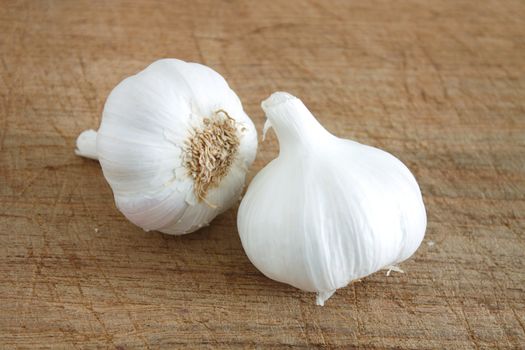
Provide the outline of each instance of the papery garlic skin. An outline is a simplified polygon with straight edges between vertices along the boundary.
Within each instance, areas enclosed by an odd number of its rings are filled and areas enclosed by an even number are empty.
[[[254,125],[243,109],[239,99],[220,74],[208,67],[175,59],[163,59],[153,63],[141,72],[125,79],[112,90],[105,104],[101,123],[98,133],[91,130],[81,134],[77,141],[77,154],[99,160],[105,177],[112,189],[117,207],[130,221],[146,230],[156,230],[170,234],[182,234],[192,232],[207,224],[217,215],[232,206],[241,195],[247,170],[254,160],[257,146],[257,135]],[[210,181],[197,193],[197,182],[188,164],[192,164],[206,173],[201,177]],[[193,151],[190,141],[199,137],[197,144],[202,148]]]
[[[252,181],[241,203],[238,214],[238,228],[243,247],[252,263],[266,276],[304,290],[318,293],[317,304],[321,305],[339,288],[390,265],[402,262],[414,253],[423,239],[426,227],[426,213],[419,187],[414,177],[403,163],[387,152],[349,140],[337,138],[323,128],[300,100],[287,93],[276,92],[261,104],[279,140],[280,150],[279,156],[262,169]]]

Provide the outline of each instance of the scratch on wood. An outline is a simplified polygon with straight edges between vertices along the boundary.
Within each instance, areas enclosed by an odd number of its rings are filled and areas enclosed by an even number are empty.
[[[86,298],[84,294],[81,286],[80,283],[77,283],[77,287],[81,296],[81,300],[83,301],[84,308],[85,307],[95,319],[97,322],[102,328],[105,339],[108,345],[116,346],[115,345],[113,338],[110,333],[105,324],[98,314],[94,309],[91,301]]]

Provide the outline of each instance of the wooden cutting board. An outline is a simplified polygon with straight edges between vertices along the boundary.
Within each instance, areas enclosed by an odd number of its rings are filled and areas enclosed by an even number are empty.
[[[0,1],[0,348],[150,348],[354,347],[420,349],[525,348],[525,3],[521,1],[259,1]],[[302,98],[325,126],[335,134],[388,150],[408,165],[421,185],[429,219],[426,237],[416,254],[401,266],[406,274],[379,272],[336,292],[323,308],[314,305],[314,295],[265,278],[245,257],[236,229],[236,207],[215,219],[210,227],[182,238],[144,232],[127,221],[117,210],[98,163],[74,156],[75,137],[84,129],[97,127],[105,98],[118,82],[164,56],[205,63],[225,76],[261,132],[264,117],[258,103],[275,90],[288,91]],[[272,133],[267,141],[260,143],[257,159],[250,171],[249,179],[278,154],[278,141]]]

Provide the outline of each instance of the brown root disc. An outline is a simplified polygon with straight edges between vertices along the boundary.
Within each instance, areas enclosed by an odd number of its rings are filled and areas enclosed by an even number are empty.
[[[236,123],[224,110],[218,110],[212,117],[204,119],[202,128],[195,128],[191,136],[186,142],[184,152],[185,166],[189,175],[194,179],[194,192],[199,201],[204,201],[209,189],[217,187],[222,179],[227,175],[232,164],[237,154],[239,146],[239,138],[237,134]]]

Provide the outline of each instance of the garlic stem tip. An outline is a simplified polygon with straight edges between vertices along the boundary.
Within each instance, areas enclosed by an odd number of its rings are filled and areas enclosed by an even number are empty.
[[[317,294],[316,301],[316,305],[320,306],[324,306],[325,301],[329,299],[335,292],[336,291],[334,288],[334,290],[323,292],[318,292]]]
[[[267,109],[292,100],[296,100],[297,98],[289,93],[285,92],[278,91],[271,94],[268,98],[263,101],[262,100],[261,106],[263,110],[267,110]]]
[[[264,125],[263,130],[262,141],[265,141],[266,137],[266,135],[268,131],[272,126],[271,121],[268,119],[267,119]]]
[[[76,141],[76,145],[75,154],[84,157],[96,160],[98,160],[98,156],[97,154],[96,147],[97,131],[90,129],[82,132],[78,137]]]

